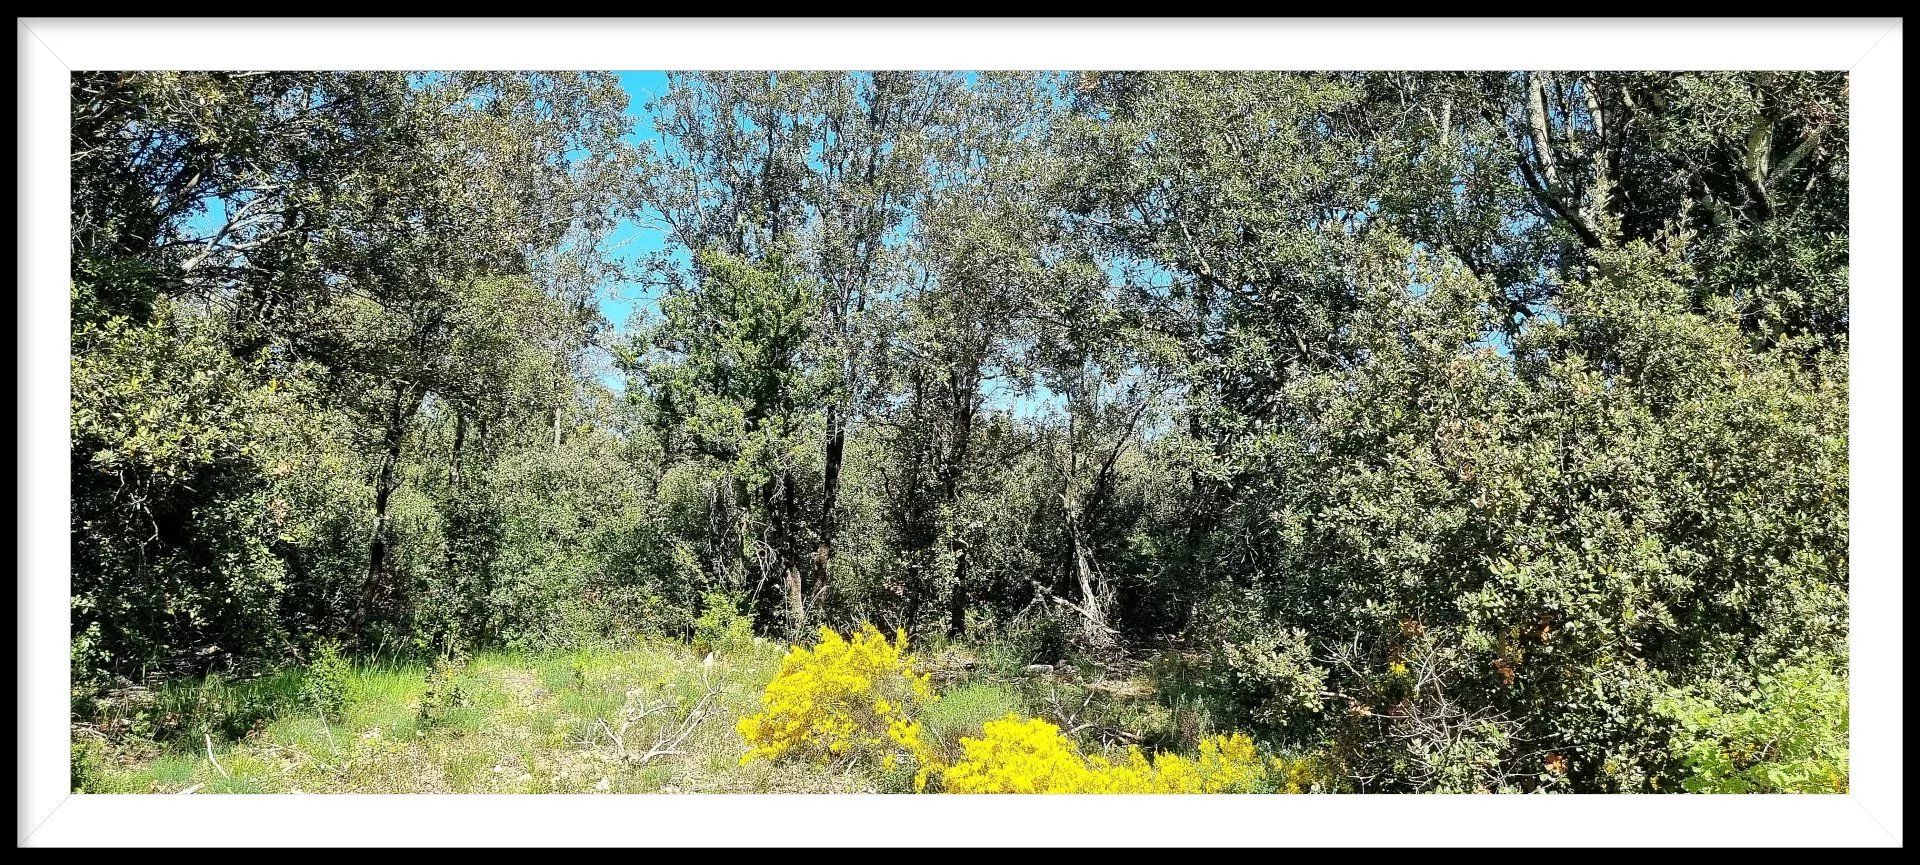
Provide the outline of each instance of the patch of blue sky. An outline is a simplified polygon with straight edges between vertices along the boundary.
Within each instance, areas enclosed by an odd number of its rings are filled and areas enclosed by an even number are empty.
[[[1160,262],[1142,258],[1115,255],[1107,257],[1104,268],[1110,281],[1116,286],[1130,286],[1164,293],[1173,287],[1178,277],[1173,271]]]
[[[609,256],[628,265],[629,276],[606,286],[598,300],[601,313],[619,334],[626,334],[637,324],[659,314],[659,295],[657,287],[644,279],[643,265],[662,255],[675,268],[685,269],[692,263],[687,251],[669,243],[669,236],[660,213],[643,212],[624,216],[608,236],[606,244]],[[634,121],[627,140],[637,148],[651,144],[672,154],[680,145],[661,134],[646,106],[649,101],[664,95],[668,88],[667,73],[660,71],[619,71],[616,76],[629,98],[625,113]],[[601,380],[616,391],[624,387],[624,381],[616,374],[608,373]]]
[[[985,408],[991,412],[1006,412],[1017,418],[1031,420],[1046,417],[1063,417],[1066,410],[1065,397],[1036,382],[1031,388],[1024,388],[1011,378],[1002,376],[988,379],[982,383],[981,394]]]
[[[225,201],[217,197],[210,196],[202,200],[199,205],[190,212],[181,223],[179,230],[183,237],[198,240],[208,240],[225,226],[227,219],[227,205]]]
[[[644,265],[663,255],[674,267],[684,267],[690,262],[683,250],[669,248],[667,232],[657,214],[624,214],[602,243],[607,255],[623,264],[622,275],[599,289],[596,301],[600,312],[613,328],[616,339],[632,331],[635,324],[658,314],[658,293],[645,278]],[[624,113],[633,121],[626,140],[637,148],[652,142],[665,149],[675,145],[660,134],[646,108],[647,101],[667,91],[666,73],[655,71],[623,71],[615,73],[629,100]],[[607,356],[588,359],[602,384],[617,393],[624,391],[626,381]],[[568,153],[568,159],[580,159],[584,154]]]

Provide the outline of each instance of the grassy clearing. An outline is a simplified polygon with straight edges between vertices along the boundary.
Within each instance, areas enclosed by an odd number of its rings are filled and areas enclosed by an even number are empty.
[[[346,678],[344,706],[323,714],[301,670],[240,683],[212,679],[174,683],[139,698],[76,705],[74,769],[77,789],[97,793],[655,793],[875,792],[904,790],[904,779],[858,770],[830,771],[796,761],[740,763],[746,750],[734,722],[758,710],[760,695],[779,667],[785,645],[745,640],[715,651],[709,667],[703,646],[647,638],[622,645],[551,653],[486,652],[436,675],[430,664],[397,662],[357,663]],[[1015,712],[1045,718],[1072,732],[1091,753],[1133,744],[1190,742],[1207,729],[1162,700],[1151,678],[1069,667],[1042,676],[964,646],[938,646],[923,656],[943,696],[924,716],[934,746],[957,757],[960,737],[979,734],[982,723]]]
[[[76,734],[75,774],[87,792],[154,793],[336,793],[841,792],[873,790],[872,778],[826,774],[801,766],[738,765],[742,748],[732,722],[757,706],[758,696],[779,665],[781,647],[755,644],[715,657],[709,668],[689,645],[648,640],[621,647],[532,655],[487,652],[454,669],[450,700],[428,701],[429,667],[419,664],[359,665],[352,671],[345,708],[327,717],[302,698],[299,673],[237,685],[205,682],[168,686],[135,710],[106,710]],[[138,712],[158,735],[99,735],[132,726]],[[243,711],[209,711],[221,699]],[[202,717],[184,723],[173,715],[197,710]]]

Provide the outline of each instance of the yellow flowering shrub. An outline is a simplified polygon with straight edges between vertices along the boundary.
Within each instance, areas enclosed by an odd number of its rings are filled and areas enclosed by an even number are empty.
[[[1087,755],[1053,723],[1012,713],[982,724],[980,736],[960,738],[961,758],[950,765],[930,743],[920,720],[921,710],[938,699],[927,675],[918,671],[901,632],[890,641],[871,625],[864,625],[849,638],[823,627],[817,646],[792,648],[761,696],[762,711],[739,720],[736,728],[751,749],[740,760],[802,758],[823,764],[877,757],[883,771],[892,771],[905,758],[915,767],[914,789],[925,790],[937,774],[946,793],[1243,793],[1280,788],[1292,793],[1303,790],[1284,760],[1263,757],[1245,733],[1208,737],[1199,743],[1197,755],[1157,753],[1149,757],[1136,746],[1117,759]]]
[[[1269,771],[1276,792],[1287,793],[1330,792],[1336,788],[1338,781],[1334,767],[1328,763],[1324,755],[1309,754],[1292,757],[1271,757]]]
[[[784,657],[778,672],[762,694],[762,712],[739,719],[737,730],[751,748],[740,762],[791,756],[827,763],[878,755],[887,770],[904,754],[923,765],[917,783],[923,787],[933,751],[923,743],[921,725],[916,719],[919,709],[937,699],[927,675],[915,671],[916,661],[907,651],[904,632],[890,641],[871,625],[864,625],[848,639],[829,628],[821,628],[819,644],[810,649],[796,646]]]
[[[1040,719],[1011,716],[984,724],[981,738],[963,738],[964,759],[945,769],[942,775],[945,791],[957,793],[1212,793],[1255,792],[1268,785],[1269,767],[1245,733],[1210,737],[1201,742],[1197,758],[1161,752],[1150,759],[1137,747],[1130,749],[1123,760],[1113,761],[1101,756],[1087,757],[1053,724]]]
[[[1082,793],[1089,784],[1090,769],[1074,743],[1062,735],[1058,727],[1040,719],[1022,719],[1010,713],[1006,718],[984,723],[982,738],[964,738],[960,741],[966,757],[941,773],[945,790],[958,793]]]

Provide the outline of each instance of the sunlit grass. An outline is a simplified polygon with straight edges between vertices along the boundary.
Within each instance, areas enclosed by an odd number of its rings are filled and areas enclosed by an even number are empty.
[[[857,792],[909,789],[902,779],[849,768],[821,769],[799,761],[740,761],[748,749],[734,726],[739,718],[761,711],[761,695],[779,667],[786,646],[762,641],[715,653],[710,667],[703,649],[670,640],[650,639],[567,651],[539,652],[487,651],[451,668],[456,699],[425,712],[430,664],[386,660],[352,665],[345,705],[324,715],[297,671],[237,684],[214,679],[169,685],[144,712],[169,714],[158,735],[127,734],[88,740],[105,755],[94,763],[83,786],[88,792],[193,793],[452,793]],[[1084,729],[1079,737],[1089,753],[1110,752],[1141,741],[1186,751],[1209,727],[1184,692],[1146,679],[1140,687],[1093,689],[1060,676],[1041,679],[988,664],[954,667],[923,717],[930,743],[950,758],[959,755],[961,737],[979,735],[983,723],[1014,712]],[[707,715],[681,735],[690,709],[705,701]],[[1124,739],[1102,735],[1122,728]],[[972,648],[952,649],[970,658]]]
[[[418,792],[500,793],[857,791],[871,789],[871,779],[799,767],[739,766],[744,748],[732,726],[737,717],[752,710],[779,663],[781,647],[761,644],[716,657],[710,670],[693,647],[669,641],[633,642],[624,645],[548,653],[484,652],[467,661],[455,674],[461,701],[428,719],[421,717],[429,667],[419,663],[383,662],[354,665],[345,707],[323,716],[298,671],[239,685],[212,680],[171,685],[154,702],[186,719],[164,741],[129,736],[111,746],[106,764],[87,785],[90,792],[215,793],[391,793]],[[646,755],[679,730],[690,708],[712,687],[714,711],[674,747]],[[209,706],[225,707],[210,718],[189,717]]]

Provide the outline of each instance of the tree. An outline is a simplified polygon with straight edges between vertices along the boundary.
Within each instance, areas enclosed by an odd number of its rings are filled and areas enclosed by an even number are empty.
[[[751,516],[725,522],[737,526],[734,550],[744,566],[757,568],[760,577],[750,594],[758,599],[769,582],[778,587],[791,628],[805,624],[807,599],[803,593],[797,440],[801,419],[819,400],[815,369],[818,287],[786,267],[777,252],[764,269],[721,252],[706,252],[698,260],[704,279],[699,286],[669,292],[661,301],[662,320],[645,334],[639,350],[628,356],[634,392],[644,396],[649,417],[671,449],[716,464],[732,490],[733,507],[751,508]],[[749,506],[747,489],[757,490]]]
[[[868,305],[891,289],[900,268],[897,233],[926,189],[927,128],[948,122],[961,88],[951,75],[882,72],[869,74],[739,73],[676,75],[658,106],[661,132],[672,144],[651,149],[647,165],[652,176],[641,198],[686,250],[719,250],[760,262],[778,250],[821,286],[817,332],[821,362],[834,373],[823,379],[820,496],[803,518],[813,546],[791,614],[804,623],[808,600],[823,595],[833,556],[848,430],[874,396],[871,368],[877,348]]]
[[[358,614],[363,618],[393,589],[385,561],[392,541],[387,515],[411,425],[431,396],[467,403],[452,360],[471,287],[489,278],[537,278],[544,253],[606,228],[613,184],[624,177],[624,96],[609,76],[473,74],[422,75],[353,73],[104,73],[75,79],[75,295],[78,323],[125,321],[162,328],[180,316],[207,322],[197,330],[255,368],[255,385],[287,380],[315,383],[318,404],[345,409],[371,445],[373,517]],[[122,410],[108,402],[84,407],[111,415]]]
[[[578,646],[638,632],[690,635],[740,609],[769,635],[864,622],[987,645],[997,657],[1153,664],[1182,702],[1333,773],[1319,785],[1370,791],[1808,789],[1838,784],[1847,629],[1847,77],[1831,73],[1565,72],[687,73],[643,111],[658,134],[637,147],[613,76],[551,73],[84,73],[74,77],[74,664],[82,679],[271,666],[337,636],[396,651]],[[610,333],[595,301],[628,281],[659,290],[630,331]],[[627,219],[661,228],[664,248],[634,268],[609,253],[608,234]],[[1791,714],[1803,736],[1766,721],[1767,706]]]

